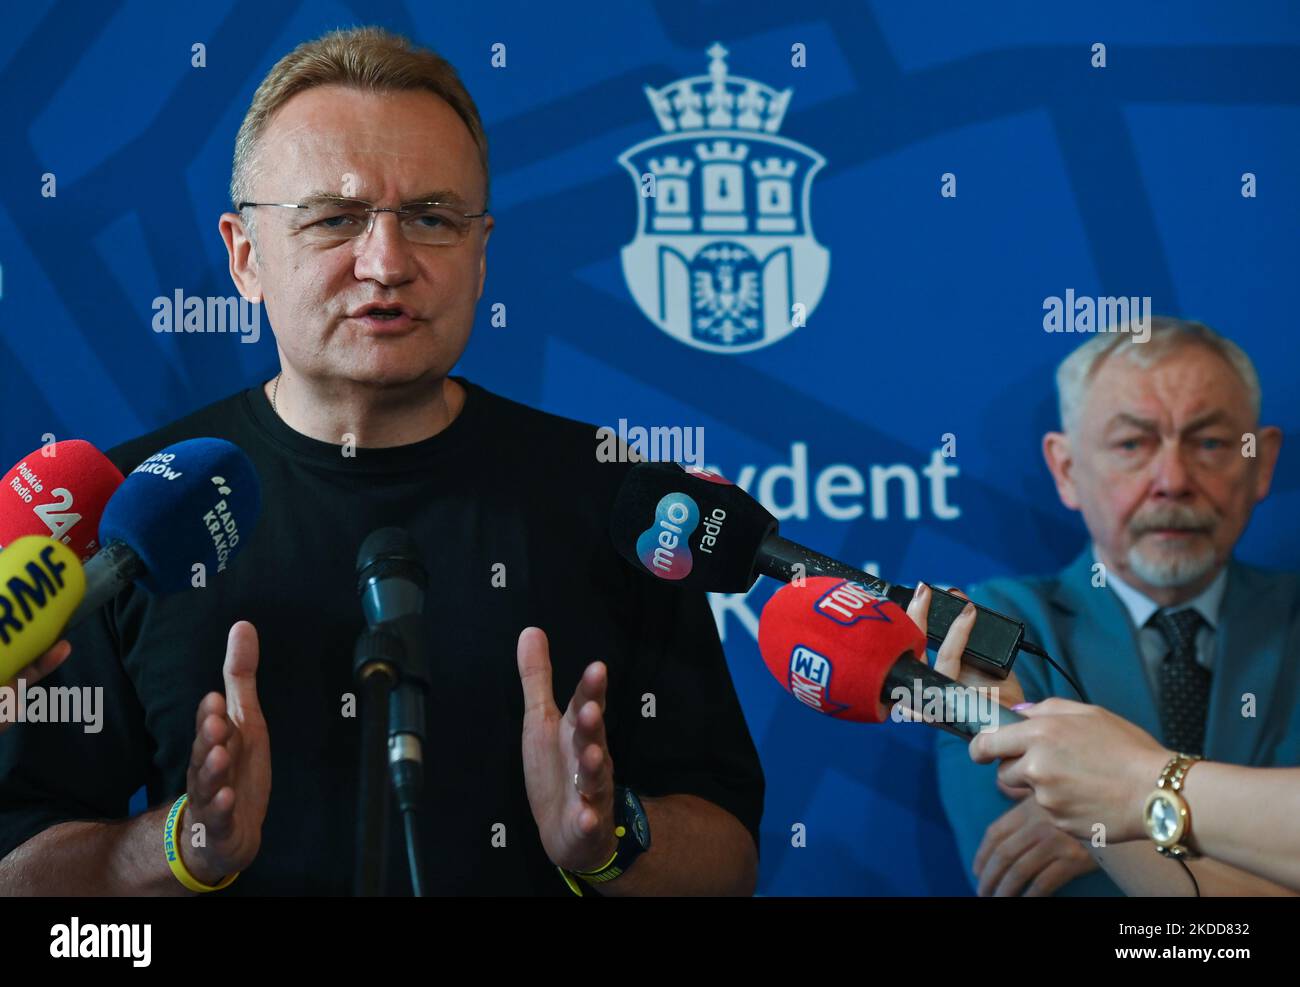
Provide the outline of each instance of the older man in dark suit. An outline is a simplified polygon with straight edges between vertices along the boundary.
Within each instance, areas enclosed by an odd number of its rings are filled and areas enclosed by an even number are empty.
[[[1053,577],[991,580],[970,589],[976,602],[1018,617],[1082,687],[1083,697],[1057,672],[1033,660],[1019,662],[1016,671],[1028,701],[1058,696],[1098,703],[1138,725],[1175,750],[1242,765],[1300,765],[1300,577],[1246,566],[1230,557],[1255,505],[1267,495],[1281,443],[1280,429],[1259,426],[1260,390],[1255,368],[1241,348],[1199,323],[1156,317],[1146,334],[1100,334],[1069,355],[1057,372],[1062,430],[1045,435],[1042,448],[1063,504],[1082,513],[1091,541],[1071,564]],[[965,743],[945,735],[938,740],[940,787],[945,808],[980,894],[1191,894],[1192,884],[1177,864],[1154,853],[1149,840],[1103,846],[1104,833],[1083,844],[1054,827],[1032,799],[1014,801],[997,787],[994,765],[971,764]],[[1283,889],[1223,864],[1201,859],[1190,864],[1203,894],[1264,894]]]

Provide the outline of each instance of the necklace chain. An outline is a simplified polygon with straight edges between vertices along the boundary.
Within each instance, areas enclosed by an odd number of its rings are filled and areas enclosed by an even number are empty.
[[[272,402],[273,412],[274,410],[278,416],[277,400],[279,383],[282,376],[282,370],[277,376],[273,385]]]

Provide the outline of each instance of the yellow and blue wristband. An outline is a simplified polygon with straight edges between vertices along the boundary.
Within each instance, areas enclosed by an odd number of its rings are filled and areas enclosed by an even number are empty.
[[[178,881],[187,889],[199,893],[206,893],[224,889],[235,881],[240,872],[235,873],[224,878],[216,885],[206,885],[198,881],[187,869],[182,861],[176,833],[181,828],[181,817],[189,796],[186,792],[178,798],[169,811],[164,828],[164,852],[171,871]]]
[[[614,866],[619,854],[622,840],[627,831],[625,826],[620,825],[615,827],[615,834],[618,839],[619,843],[610,859],[602,866],[591,871],[571,872],[556,866],[570,890],[577,896],[583,896],[583,891],[574,878],[580,878],[591,884],[603,883],[614,879],[622,874],[623,870]]]

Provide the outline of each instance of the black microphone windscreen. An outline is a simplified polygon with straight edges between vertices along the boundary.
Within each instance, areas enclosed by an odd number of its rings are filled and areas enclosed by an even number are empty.
[[[359,550],[357,560],[358,590],[363,593],[368,584],[376,580],[398,577],[411,581],[422,592],[427,588],[427,573],[420,559],[419,549],[409,534],[403,528],[387,527],[372,532],[363,542]]]
[[[716,474],[671,463],[641,463],[634,466],[625,479],[613,507],[610,531],[616,550],[636,568],[684,587],[711,592],[746,592],[757,579],[756,558],[764,539],[777,530],[777,522],[770,512],[740,488]]]

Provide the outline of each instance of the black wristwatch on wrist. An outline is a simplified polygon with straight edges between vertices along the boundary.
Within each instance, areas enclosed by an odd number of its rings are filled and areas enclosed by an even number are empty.
[[[578,879],[594,887],[613,880],[627,871],[639,856],[650,848],[651,840],[648,819],[639,799],[631,789],[620,785],[614,792],[614,819],[617,842],[614,854],[606,864],[596,870],[583,872],[572,872],[559,868],[560,872],[569,888],[577,895],[582,896],[583,892]]]

